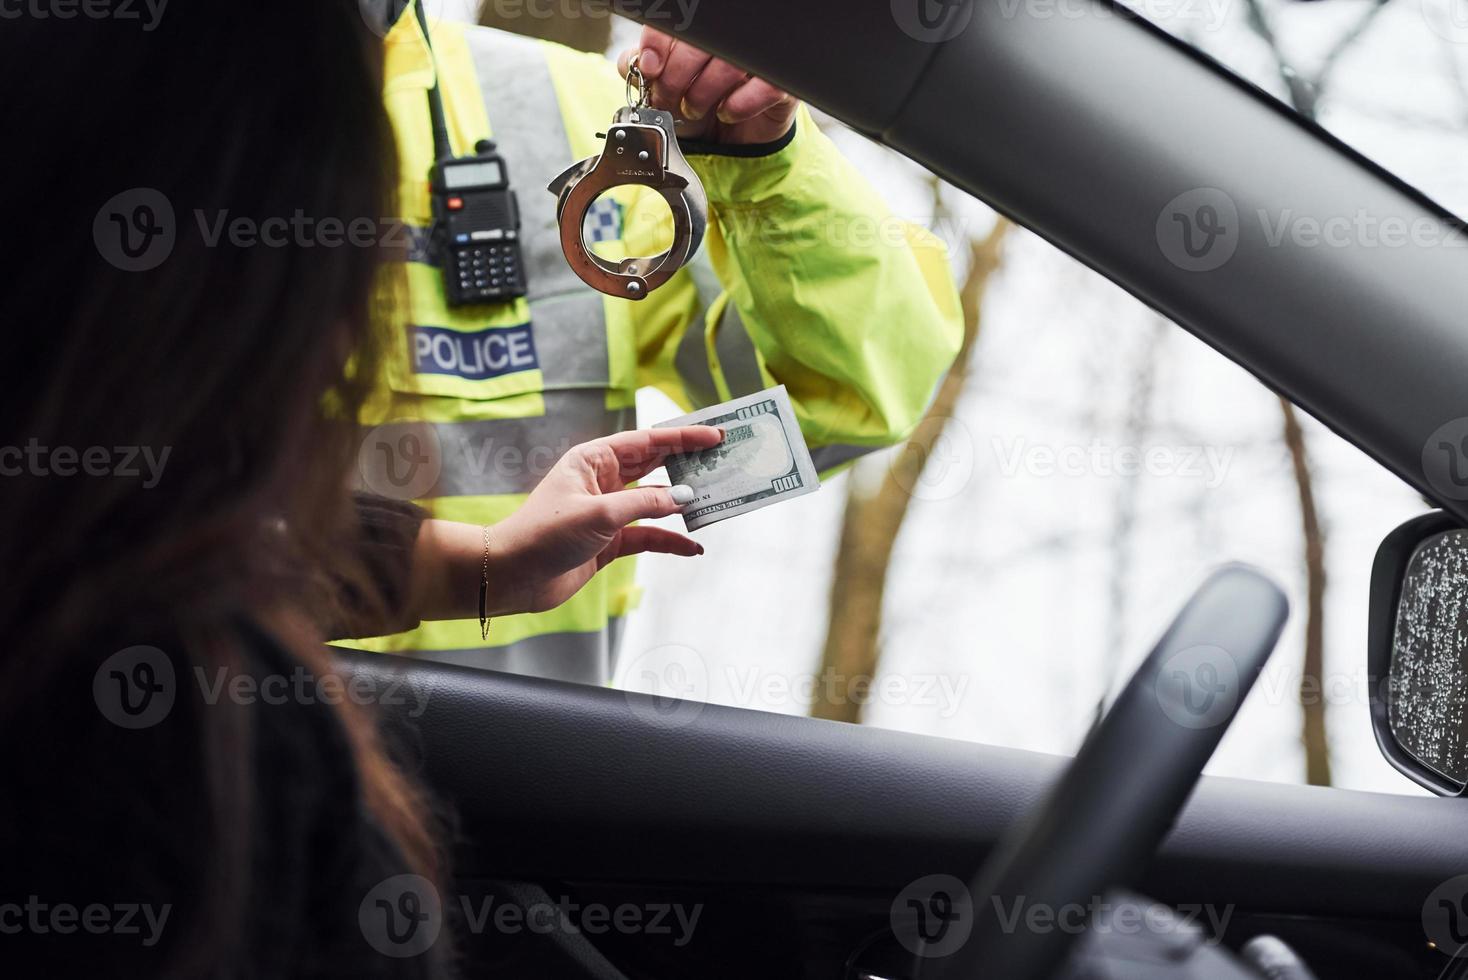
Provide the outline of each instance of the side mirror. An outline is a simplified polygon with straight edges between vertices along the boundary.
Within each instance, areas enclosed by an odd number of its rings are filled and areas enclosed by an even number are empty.
[[[1390,763],[1407,777],[1441,795],[1462,795],[1468,785],[1468,534],[1455,519],[1438,511],[1409,520],[1385,537],[1376,554],[1370,588],[1368,670],[1371,680],[1371,717],[1377,744]]]

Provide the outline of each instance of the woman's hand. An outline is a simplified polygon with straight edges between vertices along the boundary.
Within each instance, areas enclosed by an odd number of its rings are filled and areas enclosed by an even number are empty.
[[[636,520],[676,515],[692,498],[691,488],[656,486],[626,487],[662,465],[669,455],[708,449],[723,440],[722,430],[705,426],[627,431],[573,447],[555,465],[516,512],[489,528],[488,615],[546,611],[561,604],[582,588],[598,570],[617,558],[642,552],[657,552],[688,556],[703,554],[703,547],[683,534],[657,527],[627,526]],[[430,519],[424,524],[415,548],[411,605],[416,618],[424,620],[476,617],[484,554],[484,536],[478,526]]]
[[[792,95],[724,60],[716,58],[682,40],[647,26],[643,28],[638,49],[622,53],[617,67],[625,79],[632,55],[639,56],[639,68],[651,88],[651,102],[655,107],[674,111],[684,122],[677,130],[680,137],[732,144],[756,144],[777,141],[790,130],[799,103]]]
[[[629,431],[576,446],[564,455],[513,515],[490,528],[490,603],[500,613],[542,611],[556,607],[576,593],[601,568],[617,558],[647,551],[687,556],[703,554],[703,547],[682,533],[655,527],[627,527],[635,520],[675,515],[693,498],[690,487],[627,486],[663,464],[668,455],[707,449],[722,441],[722,431],[706,425],[678,428]]]

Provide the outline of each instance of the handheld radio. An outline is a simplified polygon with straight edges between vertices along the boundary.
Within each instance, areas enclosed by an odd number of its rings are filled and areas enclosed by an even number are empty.
[[[434,165],[430,178],[435,250],[442,266],[447,302],[451,307],[512,299],[526,294],[525,276],[519,239],[520,219],[516,194],[509,188],[506,164],[491,140],[480,140],[473,156],[443,159]]]
[[[433,223],[429,244],[435,261],[442,266],[447,306],[464,306],[512,299],[526,294],[525,271],[519,241],[520,218],[516,194],[509,188],[507,167],[490,139],[477,142],[473,156],[456,157],[453,153],[441,94],[436,80],[428,95],[436,161],[429,176]],[[431,59],[433,55],[431,33],[421,0],[414,10]]]

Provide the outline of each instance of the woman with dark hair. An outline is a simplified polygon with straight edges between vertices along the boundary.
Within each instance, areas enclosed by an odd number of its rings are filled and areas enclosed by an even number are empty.
[[[380,101],[380,47],[351,0],[279,0],[247,4],[175,4],[149,25],[103,16],[119,8],[81,5],[65,20],[35,4],[0,30],[0,128],[10,152],[0,303],[8,372],[0,392],[0,558],[6,571],[0,594],[0,722],[7,758],[0,770],[0,957],[15,975],[33,955],[50,976],[364,976],[445,973],[449,943],[413,960],[383,957],[365,943],[356,916],[368,889],[394,873],[443,874],[429,809],[420,791],[387,760],[366,711],[309,697],[265,698],[272,681],[329,671],[324,631],[353,634],[438,616],[490,615],[548,608],[574,593],[604,563],[635,551],[702,552],[682,534],[628,523],[678,512],[686,488],[626,488],[674,451],[707,448],[722,436],[706,427],[627,433],[570,450],[515,516],[488,530],[427,520],[411,506],[350,496],[350,474],[360,439],[354,424],[379,365],[375,296],[393,284],[382,248],[355,240],[330,245],[326,228],[394,214],[393,145]]]

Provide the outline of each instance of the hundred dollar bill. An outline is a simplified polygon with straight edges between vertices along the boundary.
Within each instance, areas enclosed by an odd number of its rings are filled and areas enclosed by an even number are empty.
[[[668,457],[666,465],[672,483],[690,485],[697,495],[682,513],[689,531],[819,489],[819,481],[808,449],[796,421],[786,390],[782,385],[661,423],[657,427],[704,425],[723,427],[725,440],[708,450]]]

